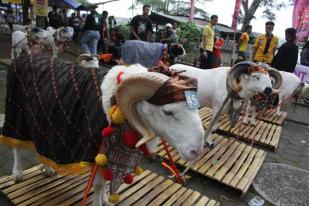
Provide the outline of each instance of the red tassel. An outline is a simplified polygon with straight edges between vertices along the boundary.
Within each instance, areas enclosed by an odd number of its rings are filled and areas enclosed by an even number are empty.
[[[134,178],[135,177],[131,174],[127,174],[124,178],[124,183],[129,184],[131,184],[133,182]]]
[[[146,145],[147,144],[144,144],[140,146],[139,149],[140,151],[144,153],[145,156],[150,157],[151,157],[151,154]]]
[[[111,170],[109,169],[105,169],[103,170],[103,174],[102,174],[104,179],[108,181],[111,181],[113,177],[113,174]]]
[[[104,128],[101,133],[102,137],[107,137],[111,135],[114,131],[114,130],[111,126],[107,126],[109,127]]]
[[[131,130],[132,131],[128,131],[123,134],[123,140],[124,144],[128,146],[130,148],[134,147],[136,145],[137,141],[137,133],[135,131]]]

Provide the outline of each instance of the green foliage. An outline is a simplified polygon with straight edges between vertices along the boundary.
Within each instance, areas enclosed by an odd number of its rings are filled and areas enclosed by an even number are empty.
[[[191,22],[180,23],[179,28],[181,29],[180,34],[180,41],[183,42],[194,42],[199,41],[202,35],[202,33],[201,29],[196,26],[197,25]]]
[[[125,39],[129,39],[130,33],[130,27],[127,23],[127,25],[120,25],[119,28],[119,32],[123,35]]]
[[[190,1],[188,0],[135,0],[135,4],[138,5],[143,5],[147,4],[151,6],[153,11],[167,14],[188,16],[190,12]],[[195,7],[195,13],[196,15],[197,13],[200,18],[205,18],[209,16],[209,14],[201,8],[200,8]],[[210,1],[212,0],[199,0],[196,2]],[[129,8],[132,9],[132,8],[133,7]]]

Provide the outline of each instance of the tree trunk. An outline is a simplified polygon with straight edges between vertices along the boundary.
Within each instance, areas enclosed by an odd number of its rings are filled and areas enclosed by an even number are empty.
[[[253,18],[256,11],[259,8],[260,4],[265,0],[253,0],[249,8],[248,3],[249,0],[242,0],[242,4],[244,11],[244,21],[241,30],[244,31],[246,26],[248,26]]]

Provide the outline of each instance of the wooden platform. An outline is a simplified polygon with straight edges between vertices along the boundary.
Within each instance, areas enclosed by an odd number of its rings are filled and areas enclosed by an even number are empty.
[[[283,125],[284,122],[287,117],[287,112],[282,112],[280,116],[277,115],[275,110],[271,110],[267,111],[263,114],[258,116],[258,119],[272,124],[281,125],[279,126]]]
[[[201,158],[201,159],[197,161],[191,169],[196,172],[226,185],[241,192],[241,196],[244,196],[256,175],[262,164],[266,156],[266,152],[260,149],[254,148],[248,145],[237,141],[233,139],[229,139],[214,133],[212,137],[215,143],[215,147],[210,150],[208,147],[205,148],[204,153]],[[187,166],[188,162],[182,160],[176,150],[170,146],[169,147],[172,155],[176,163],[182,166]],[[167,159],[166,152],[161,144],[157,149],[156,153],[160,156]]]
[[[252,143],[252,140],[256,144],[266,147],[273,150],[276,150],[278,146],[282,131],[282,127],[278,125],[269,123],[259,120],[256,121],[256,126],[245,125],[239,122],[234,128],[231,128],[231,124],[228,115],[223,115],[220,119],[218,123],[218,128],[217,132],[229,136],[238,137],[239,139],[247,142]],[[202,108],[200,111],[200,115],[205,129],[207,129],[209,124],[211,120],[211,116],[212,110],[208,108]]]
[[[24,179],[21,183],[15,184],[12,180],[12,176],[7,176],[0,178],[0,190],[15,204],[19,206],[24,206],[29,205],[33,206],[40,205],[50,206],[57,205],[76,205],[80,206],[87,181],[89,177],[89,171],[80,176],[64,176],[58,175],[51,177],[46,177],[41,165],[40,165],[24,171]],[[203,196],[198,192],[186,188],[177,183],[156,174],[146,169],[140,176],[136,177],[134,183],[130,185],[123,184],[119,190],[121,200],[118,205],[142,205],[140,206],[151,205],[155,206],[160,205],[198,205],[217,206],[219,203],[205,196]],[[93,198],[93,191],[91,191],[87,200],[87,205],[91,205]]]

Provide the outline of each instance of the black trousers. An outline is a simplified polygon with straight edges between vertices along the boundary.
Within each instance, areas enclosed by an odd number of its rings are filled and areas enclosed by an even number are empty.
[[[203,49],[200,49],[200,54],[201,52],[200,59],[200,68],[203,69],[211,69],[212,67],[211,62],[212,64],[211,60],[212,61],[213,52],[206,50],[207,56],[206,58],[203,54]]]

